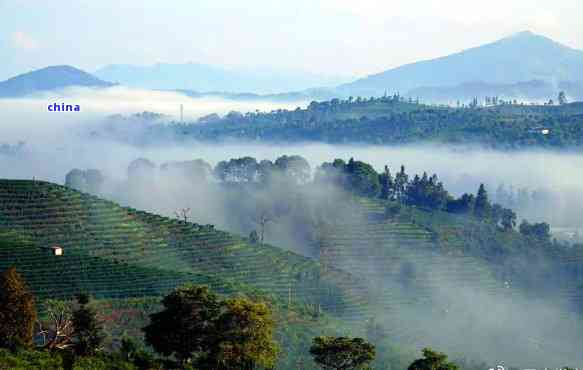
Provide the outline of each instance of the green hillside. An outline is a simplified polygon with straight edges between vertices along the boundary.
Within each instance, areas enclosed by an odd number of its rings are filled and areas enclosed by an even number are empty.
[[[579,102],[560,105],[532,105],[521,102],[500,101],[484,106],[484,97],[478,97],[472,103],[460,102],[460,107],[432,106],[423,104],[396,95],[378,98],[338,100],[312,102],[306,109],[286,110],[227,115],[211,122],[196,122],[152,125],[143,130],[124,131],[119,128],[129,124],[121,120],[95,134],[129,143],[148,145],[167,137],[182,142],[202,141],[221,142],[232,140],[247,140],[263,142],[288,143],[319,142],[335,144],[346,144],[350,143],[384,145],[396,145],[416,143],[433,143],[462,145],[477,144],[487,147],[506,150],[538,147],[545,148],[566,148],[577,149],[583,147],[582,121],[583,117],[583,104]],[[541,129],[549,129],[545,135]]]
[[[217,291],[252,291],[293,304],[322,309],[339,314],[346,312],[353,314],[366,310],[368,302],[364,281],[337,269],[322,270],[316,261],[267,245],[253,245],[241,238],[222,231],[215,230],[213,226],[188,223],[118,206],[114,203],[58,185],[36,181],[0,180],[0,228],[6,241],[1,244],[0,270],[14,264],[24,275],[38,296],[68,298],[83,290],[101,298],[113,298],[159,296],[186,282],[207,284]],[[64,256],[54,256],[47,248],[55,245],[62,246]]]

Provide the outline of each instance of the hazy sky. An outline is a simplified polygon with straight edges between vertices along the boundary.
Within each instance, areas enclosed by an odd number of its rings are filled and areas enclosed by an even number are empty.
[[[583,49],[583,27],[580,16],[583,12],[583,2],[579,0],[483,0],[479,1],[465,0],[301,0],[289,1],[267,0],[122,0],[50,0],[0,0],[0,80],[25,71],[55,64],[69,64],[91,71],[109,63],[150,64],[160,62],[178,63],[191,62],[236,66],[299,70],[333,75],[362,76],[406,63],[444,55],[488,42],[526,29],[545,35],[570,46]]]

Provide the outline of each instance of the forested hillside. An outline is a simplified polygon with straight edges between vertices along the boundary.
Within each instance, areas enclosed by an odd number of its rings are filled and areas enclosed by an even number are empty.
[[[396,95],[379,98],[338,100],[311,103],[306,109],[280,110],[264,113],[259,112],[242,114],[234,112],[193,123],[162,124],[144,127],[125,127],[124,122],[114,120],[92,132],[93,137],[106,137],[141,145],[171,141],[187,142],[196,140],[219,142],[234,140],[284,143],[307,142],[344,143],[390,145],[421,143],[434,143],[472,145],[501,149],[542,148],[574,149],[583,147],[583,103],[530,105],[514,101],[504,101],[496,97],[488,97],[455,107],[429,106]]]

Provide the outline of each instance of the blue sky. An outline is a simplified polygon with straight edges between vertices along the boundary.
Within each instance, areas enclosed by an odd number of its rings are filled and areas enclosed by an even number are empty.
[[[412,0],[402,1],[380,0],[298,0],[294,1],[262,0],[174,0],[170,1],[106,0],[90,1],[0,0],[0,79],[48,65],[69,64],[91,71],[108,64],[151,64],[159,62],[178,63],[193,62],[229,66],[309,71],[326,75],[362,76],[421,59],[433,58],[482,44],[527,29],[547,36],[572,47],[583,49],[583,26],[580,20],[583,4],[580,0],[542,1],[528,0],[488,0],[484,1],[456,0]]]

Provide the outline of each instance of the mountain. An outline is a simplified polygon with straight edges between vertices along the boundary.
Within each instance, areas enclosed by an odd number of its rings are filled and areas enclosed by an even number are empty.
[[[115,81],[128,86],[141,88],[193,90],[200,92],[217,92],[271,94],[300,90],[321,86],[335,86],[347,80],[339,77],[322,76],[310,73],[287,71],[280,71],[264,69],[232,69],[196,63],[178,64],[169,64],[161,63],[147,66],[127,65],[108,65],[96,71],[95,76],[110,81]]]
[[[107,87],[115,85],[101,80],[88,73],[71,66],[62,65],[60,66],[51,66],[16,76],[7,80],[0,82],[0,97],[18,97],[40,92],[60,89],[73,86],[94,87]]]
[[[556,83],[566,81],[583,81],[583,52],[560,44],[546,37],[525,31],[492,43],[440,58],[408,64],[340,86],[339,90],[348,94],[366,96],[384,94],[385,91],[405,93],[420,87],[434,87],[453,86],[473,82],[481,82],[491,84],[512,84],[535,80],[540,80],[550,83]]]

